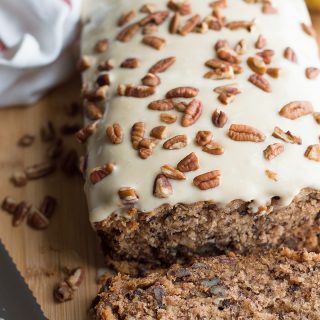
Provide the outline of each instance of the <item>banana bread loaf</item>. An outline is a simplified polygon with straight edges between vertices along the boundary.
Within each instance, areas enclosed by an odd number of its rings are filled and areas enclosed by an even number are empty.
[[[285,248],[281,252],[271,252],[266,255],[244,257],[233,255],[199,259],[188,266],[174,265],[169,269],[160,273],[153,273],[141,278],[131,278],[125,275],[121,275],[108,279],[92,305],[92,313],[97,320],[162,319],[168,320],[199,319],[203,320],[216,319],[259,319],[263,320],[290,319],[320,319],[319,297],[320,293],[320,255],[303,252],[296,252]]]
[[[315,34],[303,0],[261,1],[257,0],[179,1],[158,0],[151,3],[138,0],[96,0],[94,12],[84,28],[82,39],[82,56],[78,65],[83,72],[83,95],[86,126],[76,134],[79,141],[87,144],[88,154],[84,162],[85,185],[90,211],[90,219],[100,237],[108,263],[123,271],[129,271],[130,266],[141,268],[166,266],[178,261],[183,262],[195,255],[220,254],[226,251],[250,253],[284,245],[297,249],[303,246],[314,249],[318,244],[320,200],[319,90],[319,64]]]

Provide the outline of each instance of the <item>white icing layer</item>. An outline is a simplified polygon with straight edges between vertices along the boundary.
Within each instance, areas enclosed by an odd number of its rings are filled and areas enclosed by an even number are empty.
[[[106,111],[97,131],[88,141],[88,172],[95,167],[111,162],[115,164],[115,171],[99,183],[92,185],[88,178],[85,187],[90,209],[92,222],[100,221],[122,206],[117,191],[124,186],[134,187],[139,195],[138,209],[149,211],[165,203],[175,204],[209,200],[224,204],[236,199],[253,200],[259,205],[263,205],[273,196],[280,196],[284,204],[289,204],[295,195],[305,187],[320,188],[320,163],[309,160],[303,155],[308,145],[319,143],[320,127],[310,115],[292,121],[279,116],[278,112],[287,103],[297,100],[309,100],[316,110],[320,110],[320,80],[308,80],[305,76],[305,67],[319,67],[318,52],[315,40],[302,31],[300,22],[311,23],[303,0],[280,0],[274,2],[279,13],[271,15],[262,14],[260,4],[251,5],[239,0],[228,0],[228,8],[222,10],[228,21],[256,19],[256,28],[250,33],[244,30],[231,31],[225,28],[218,32],[209,30],[206,34],[192,33],[184,37],[167,33],[169,19],[162,24],[156,34],[166,39],[167,47],[158,51],[141,43],[143,35],[139,31],[130,42],[124,43],[114,40],[121,28],[117,27],[117,20],[121,14],[131,9],[138,10],[144,2],[140,0],[106,0],[98,2],[97,9],[83,31],[82,53],[94,57],[95,65],[83,74],[84,83],[92,84],[98,75],[97,64],[111,58],[115,68],[109,72],[112,83],[109,100],[106,104]],[[180,125],[181,112],[171,111],[179,117],[175,124],[168,125],[170,137],[179,134],[188,134],[189,142],[186,148],[178,150],[163,150],[161,141],[155,149],[152,156],[146,160],[140,159],[130,143],[130,129],[135,122],[142,121],[146,123],[146,137],[154,126],[164,125],[159,120],[160,112],[148,110],[147,105],[152,101],[164,98],[166,91],[179,86],[191,86],[201,89],[198,98],[205,104],[200,120],[186,129]],[[214,81],[202,78],[209,69],[203,65],[208,59],[215,58],[214,45],[218,39],[227,39],[233,48],[241,38],[248,42],[248,52],[241,57],[244,71],[233,80]],[[267,38],[267,48],[276,52],[271,66],[282,68],[281,76],[277,79],[266,76],[272,87],[272,93],[266,93],[246,81],[252,73],[246,64],[247,57],[254,55],[258,50],[253,46],[260,33]],[[200,159],[200,169],[186,174],[187,178],[184,182],[171,180],[174,191],[172,197],[160,199],[153,196],[153,182],[163,164],[175,165],[190,152],[195,152]],[[178,60],[169,70],[160,74],[161,84],[153,96],[141,99],[117,96],[116,89],[119,84],[141,84],[140,80],[154,63],[167,56],[175,56]],[[285,151],[272,161],[264,160],[263,151],[270,143],[282,142],[271,136],[275,126],[302,137],[302,145],[285,143]],[[227,135],[228,129],[233,122],[251,125],[266,134],[266,140],[261,143],[232,141]],[[215,140],[223,145],[225,153],[219,157],[205,153],[193,141],[198,130],[212,130]],[[218,188],[201,191],[192,184],[193,177],[217,169],[221,170],[221,184]],[[216,86],[237,82],[242,92],[229,106],[222,106],[213,90]],[[113,145],[106,139],[105,128],[116,122],[120,123],[125,133],[123,144]],[[227,113],[229,120],[223,129],[215,128],[211,121],[211,114],[217,108]],[[199,13],[203,18],[211,13],[210,0],[193,0],[192,5],[193,13]],[[132,70],[119,68],[120,63],[131,56],[141,59],[141,67]],[[109,38],[110,47],[106,53],[94,55],[93,48],[97,40]],[[283,51],[290,45],[298,55],[298,65],[283,58]],[[265,174],[266,168],[279,174],[277,182],[268,179]],[[166,10],[166,0],[153,1],[159,10]],[[133,21],[139,21],[146,14],[139,13]]]

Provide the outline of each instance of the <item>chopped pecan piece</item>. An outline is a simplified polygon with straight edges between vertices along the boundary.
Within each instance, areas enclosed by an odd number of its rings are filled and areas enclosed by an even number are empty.
[[[155,64],[149,69],[149,72],[154,74],[159,73],[160,73],[164,72],[176,62],[176,57],[167,57],[169,58],[165,58],[159,61]]]
[[[218,187],[220,184],[220,180],[221,174],[220,170],[215,170],[200,175],[194,178],[193,182],[195,186],[199,188],[201,190],[206,190]]]
[[[35,141],[35,137],[34,135],[26,134],[24,135],[19,139],[18,144],[19,146],[23,147],[27,147],[31,146],[34,142]]]
[[[257,87],[266,92],[270,93],[272,90],[271,86],[268,80],[263,77],[262,75],[256,74],[252,74],[249,78],[248,80]]]
[[[202,113],[202,110],[203,106],[201,101],[196,99],[193,99],[188,105],[186,109],[181,120],[181,125],[184,127],[188,127],[194,124],[200,117]]]
[[[259,36],[256,42],[255,43],[255,48],[258,49],[262,49],[266,46],[267,42],[266,38],[262,35],[259,35]]]
[[[281,69],[276,67],[274,68],[268,68],[267,70],[267,74],[273,78],[279,78],[281,71]]]
[[[255,26],[255,22],[254,20],[252,21],[233,21],[226,24],[225,27],[231,30],[245,29],[251,32]]]
[[[270,145],[263,151],[265,159],[270,160],[274,159],[276,157],[281,154],[284,150],[284,145],[281,143],[275,143]]]
[[[15,171],[11,177],[11,182],[17,187],[22,187],[26,185],[28,181],[28,179],[26,173],[23,171]]]
[[[99,74],[96,80],[96,84],[100,87],[101,86],[110,85],[110,81],[109,74],[106,72],[104,72]]]
[[[123,140],[123,131],[119,123],[115,123],[111,126],[108,126],[106,130],[106,134],[109,140],[112,144],[121,144]]]
[[[139,157],[144,160],[148,158],[152,155],[153,152],[152,149],[148,148],[139,148],[138,153]]]
[[[319,76],[320,72],[320,69],[315,67],[308,67],[307,69],[306,67],[305,73],[307,78],[311,80],[314,79],[315,79]]]
[[[114,169],[114,165],[110,163],[107,163],[107,164],[95,168],[91,170],[90,175],[90,180],[92,184],[95,184],[99,182],[109,175],[111,174]]]
[[[235,52],[240,55],[242,55],[246,53],[247,51],[247,43],[245,39],[241,39],[237,44],[235,48]]]
[[[13,218],[12,223],[13,226],[18,226],[22,223],[29,213],[31,208],[31,205],[28,203],[24,201],[21,201],[17,206],[13,214]]]
[[[127,42],[131,40],[138,31],[139,31],[140,27],[138,23],[134,23],[126,27],[122,30],[120,32],[117,36],[116,40],[123,42]]]
[[[77,267],[71,271],[66,279],[67,284],[71,287],[74,291],[78,289],[82,282],[84,278],[84,272],[83,268],[79,267]]]
[[[150,23],[150,24],[145,25],[143,28],[142,34],[144,35],[148,35],[156,33],[158,30],[158,26],[155,24],[154,23]]]
[[[192,10],[192,9],[190,1],[184,1],[170,0],[167,5],[168,8],[173,11],[177,12],[182,15],[186,15],[191,14]]]
[[[144,26],[151,23],[158,25],[162,24],[167,18],[169,16],[169,12],[167,11],[158,11],[150,14],[144,18],[139,22],[140,26]]]
[[[265,64],[269,65],[272,61],[272,59],[275,53],[274,50],[273,50],[268,49],[264,50],[260,52],[256,53],[256,55],[262,58]]]
[[[121,68],[125,68],[132,69],[137,68],[139,67],[141,63],[139,59],[137,58],[128,58],[122,62],[120,66]]]
[[[36,208],[32,208],[29,213],[28,216],[27,222],[30,227],[36,230],[43,230],[48,228],[49,226],[49,222],[48,218],[37,209]]]
[[[188,141],[186,135],[178,135],[169,139],[163,144],[163,148],[169,150],[180,149],[186,147]]]
[[[229,136],[232,140],[239,141],[261,142],[265,140],[265,135],[257,129],[251,126],[240,124],[232,124],[229,129]]]
[[[161,82],[160,78],[155,74],[151,73],[147,73],[141,80],[143,85],[148,86],[154,87],[159,85]]]
[[[157,100],[150,103],[149,102],[148,108],[152,110],[162,111],[166,111],[174,109],[174,104],[173,100],[169,99],[164,99],[160,100]]]
[[[153,138],[143,138],[139,143],[138,147],[139,149],[143,148],[148,149],[152,149],[156,146],[157,142],[157,140]]]
[[[168,130],[166,126],[157,126],[152,129],[150,133],[150,136],[161,140],[166,138],[168,133]]]
[[[186,172],[195,171],[199,169],[199,160],[196,154],[192,152],[180,161],[177,166],[177,169],[182,172]]]
[[[98,71],[109,71],[113,69],[114,67],[112,61],[110,59],[106,59],[108,60],[101,62],[98,66]]]
[[[40,206],[40,212],[44,215],[49,219],[51,218],[55,210],[57,205],[57,201],[54,197],[50,196],[45,196]]]
[[[213,133],[210,131],[198,131],[196,135],[195,141],[199,146],[203,146],[207,144],[211,141],[213,137]]]
[[[179,34],[183,36],[185,36],[194,30],[198,24],[199,24],[201,20],[200,15],[196,14],[186,21],[186,22],[179,30]]]
[[[209,4],[210,7],[214,9],[228,8],[226,7],[228,7],[227,0],[217,0],[213,1],[210,3]]]
[[[222,155],[224,153],[224,149],[220,143],[214,141],[210,141],[210,142],[203,146],[202,149],[204,152],[215,155]]]
[[[250,57],[247,59],[247,63],[251,70],[260,75],[262,75],[267,72],[267,68],[262,58],[258,57]]]
[[[159,174],[156,178],[154,183],[154,187],[153,192],[154,196],[160,198],[166,198],[173,194],[173,190],[172,185],[166,176],[162,174]]]
[[[320,124],[320,112],[314,112],[313,115],[314,118],[317,123]]]
[[[166,40],[162,38],[156,36],[148,35],[146,36],[144,36],[142,40],[143,43],[155,49],[160,50],[165,47],[166,43]]]
[[[219,39],[215,44],[214,48],[216,52],[217,51],[220,49],[225,48],[231,48],[229,42],[225,39]]]
[[[102,118],[103,114],[101,107],[96,104],[97,103],[91,102],[85,102],[83,106],[85,116],[89,119],[92,120],[98,120]]]
[[[208,71],[208,72],[204,74],[204,78],[214,80],[235,79],[234,78],[234,68],[229,64],[224,64],[223,67],[216,68],[212,71]]]
[[[241,91],[238,87],[238,84],[236,83],[232,83],[234,84],[229,84],[221,86],[216,87],[213,91],[219,94],[224,93],[231,93],[235,95],[241,93]]]
[[[213,16],[209,16],[205,17],[204,21],[208,26],[208,27],[210,30],[219,31],[222,29],[225,23],[225,19],[221,19]]]
[[[165,123],[170,124],[172,124],[176,122],[177,120],[177,116],[173,114],[167,113],[161,113],[160,116],[160,120]]]
[[[154,4],[145,4],[140,8],[140,12],[149,14],[154,13],[156,9],[156,5]]]
[[[233,101],[234,101],[236,94],[231,91],[229,92],[224,92],[220,94],[219,93],[218,99],[222,104],[227,105],[231,103]]]
[[[297,136],[295,136],[289,131],[285,132],[281,129],[279,127],[275,127],[273,132],[272,135],[274,137],[278,139],[280,139],[286,142],[294,144],[301,144],[302,142],[301,138]]]
[[[65,281],[61,281],[54,289],[54,297],[56,302],[65,302],[73,299],[74,295],[74,291]]]
[[[288,60],[294,63],[297,63],[298,61],[297,56],[293,49],[289,47],[287,47],[284,51],[284,57]]]
[[[128,205],[136,203],[139,199],[139,197],[135,189],[131,187],[123,187],[119,189],[118,193],[119,197],[124,205]]]
[[[311,160],[315,161],[320,162],[320,144],[316,144],[314,145],[310,145],[305,152],[305,157],[306,157],[310,160]]]
[[[282,108],[279,112],[280,115],[288,119],[294,120],[303,116],[314,113],[313,112],[313,107],[311,103],[307,101],[295,101],[289,103],[283,107]]]
[[[138,86],[132,85],[119,85],[118,88],[118,95],[121,96],[131,97],[140,98],[144,98],[153,95],[155,92],[155,88],[153,87],[141,85],[136,85]]]
[[[178,98],[192,98],[197,96],[199,92],[199,89],[192,87],[177,87],[167,92],[166,97],[167,99]]]
[[[132,20],[137,14],[135,10],[131,10],[121,15],[118,21],[117,25],[120,27],[124,26],[126,24]]]
[[[95,133],[97,126],[98,121],[96,121],[79,130],[75,135],[76,138],[78,142],[83,144],[84,143],[88,140],[89,137]]]
[[[213,112],[212,117],[212,121],[214,125],[218,128],[223,128],[228,120],[227,114],[222,111],[220,111],[217,109]]]
[[[138,149],[139,144],[142,139],[144,138],[145,130],[145,126],[144,122],[138,122],[134,124],[131,130],[131,138],[132,146],[135,148],[133,149]]]
[[[239,64],[241,61],[239,56],[237,52],[230,48],[226,48],[224,47],[217,50],[217,54],[218,58],[224,61],[226,61],[232,64]]]
[[[312,37],[316,37],[317,35],[317,33],[315,29],[310,25],[304,24],[306,23],[301,23],[301,26],[304,32],[310,36]]]
[[[109,90],[109,86],[108,85],[104,85],[95,88],[91,90],[83,90],[82,93],[83,98],[87,99],[89,101],[102,101],[106,99]]]
[[[81,56],[78,62],[78,69],[81,73],[82,72],[88,69],[92,66],[93,60],[92,62],[92,57],[91,57],[87,55],[82,55],[84,56]]]
[[[94,51],[97,53],[102,53],[107,51],[109,44],[109,43],[108,39],[102,39],[97,41],[94,47]]]
[[[185,180],[186,178],[186,176],[180,171],[169,165],[165,165],[161,167],[161,173],[167,177],[167,178],[175,180]]]
[[[177,110],[179,112],[185,112],[186,109],[188,105],[188,103],[181,101],[176,103],[175,104],[175,110]]]
[[[267,1],[266,2],[262,4],[262,12],[265,14],[275,14],[279,11],[274,7],[273,7],[272,3]]]
[[[180,21],[180,13],[178,12],[176,12],[171,19],[169,26],[169,32],[172,34],[176,34],[178,32]]]
[[[45,162],[37,164],[30,166],[27,167],[25,171],[26,174],[28,179],[31,180],[38,179],[46,176],[52,173],[56,170],[56,166],[50,161],[46,162]]]
[[[18,202],[12,198],[10,197],[5,197],[2,203],[2,204],[1,208],[5,211],[10,214],[14,214],[15,211],[18,205]]]
[[[265,173],[268,178],[274,181],[278,181],[278,174],[275,172],[267,169],[266,171],[265,169]]]

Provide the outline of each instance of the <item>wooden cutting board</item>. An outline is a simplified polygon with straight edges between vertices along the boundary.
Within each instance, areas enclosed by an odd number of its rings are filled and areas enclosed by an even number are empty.
[[[48,229],[44,231],[35,231],[24,225],[14,228],[11,224],[11,217],[0,209],[0,236],[25,279],[34,293],[46,316],[50,319],[57,319],[80,320],[88,318],[87,311],[91,301],[98,289],[96,282],[97,270],[103,265],[98,246],[98,242],[89,224],[85,199],[83,193],[83,180],[78,176],[69,178],[59,171],[53,175],[46,178],[31,182],[26,187],[20,188],[13,187],[9,180],[13,171],[40,162],[46,158],[46,152],[47,144],[40,142],[39,131],[42,124],[49,120],[53,122],[57,128],[66,123],[81,123],[81,116],[74,118],[67,116],[64,111],[65,105],[78,99],[80,88],[80,82],[78,78],[73,78],[49,94],[43,99],[31,107],[24,108],[20,107],[0,111],[0,139],[1,143],[0,162],[0,202],[5,196],[9,195],[19,200],[27,200],[37,207],[45,195],[52,195],[58,199],[58,206]],[[60,304],[54,302],[52,294],[55,284],[63,278],[63,268],[73,268],[79,266],[83,267],[85,271],[85,279],[75,296],[74,300]],[[18,139],[25,133],[37,135],[34,146],[27,148],[21,148],[17,146]],[[65,138],[65,149],[77,148],[79,153],[83,152],[71,136]],[[320,16],[313,15],[314,23],[320,34]]]

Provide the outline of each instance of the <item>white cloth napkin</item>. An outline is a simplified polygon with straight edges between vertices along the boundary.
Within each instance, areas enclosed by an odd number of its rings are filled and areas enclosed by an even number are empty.
[[[81,8],[81,0],[24,0],[20,1],[12,0],[0,0],[0,106],[32,103],[39,99],[48,89],[70,76],[75,69],[77,56],[77,50],[74,49],[77,41],[78,30]]]

